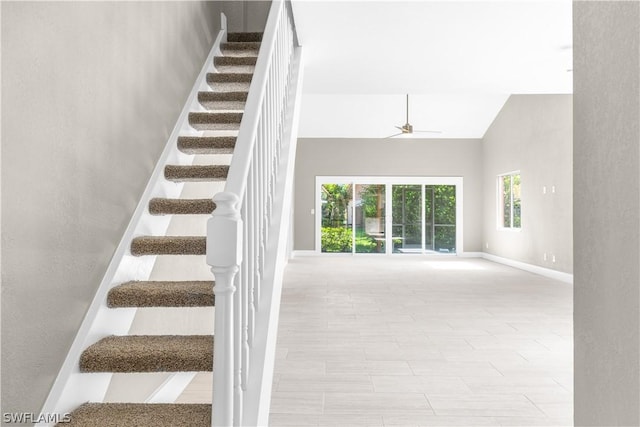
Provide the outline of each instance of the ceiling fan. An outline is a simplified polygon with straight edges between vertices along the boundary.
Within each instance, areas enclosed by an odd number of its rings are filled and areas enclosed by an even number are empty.
[[[414,130],[412,125],[409,122],[409,94],[406,95],[406,123],[402,126],[394,126],[402,132],[386,137],[388,138],[392,138],[397,136],[418,133],[431,133],[440,134],[442,131],[420,130]]]

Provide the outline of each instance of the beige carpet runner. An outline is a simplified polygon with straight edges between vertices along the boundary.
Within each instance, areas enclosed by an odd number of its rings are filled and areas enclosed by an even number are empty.
[[[130,373],[151,372],[212,371],[214,336],[192,335],[186,336],[166,335],[154,336],[112,336],[104,338],[88,347],[81,356],[80,372],[109,372]],[[207,82],[212,90],[198,93],[198,101],[208,111],[190,112],[189,124],[197,130],[235,130],[239,128],[262,37],[262,33],[229,33],[228,42],[221,45],[222,55],[215,57],[214,64],[218,72],[207,74]],[[197,427],[211,425],[211,405],[189,404],[88,403],[75,410],[71,415],[71,421],[60,426],[131,426],[144,427],[181,426]],[[185,276],[183,281],[132,281],[118,285],[109,291],[107,305],[113,309],[128,307],[205,307],[214,305],[213,281],[195,281]],[[130,252],[135,256],[174,255],[204,255],[206,251],[206,236],[141,236],[133,239]],[[155,198],[150,201],[149,212],[154,215],[210,215],[216,207],[211,199],[177,199]],[[165,179],[176,182],[203,181],[225,181],[229,170],[227,165],[167,165],[164,172]],[[178,150],[188,154],[232,154],[237,138],[228,136],[181,136],[178,140]]]

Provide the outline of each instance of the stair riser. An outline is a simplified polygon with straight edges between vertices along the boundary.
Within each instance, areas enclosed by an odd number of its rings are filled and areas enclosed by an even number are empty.
[[[241,32],[243,33],[230,32],[227,36],[227,42],[262,42],[263,33],[259,32]]]

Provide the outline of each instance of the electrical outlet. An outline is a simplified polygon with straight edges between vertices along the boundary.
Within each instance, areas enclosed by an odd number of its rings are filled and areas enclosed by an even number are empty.
[[[545,186],[543,186],[542,191],[543,194],[546,194],[547,192],[547,187]]]
[[[556,258],[555,255],[552,255],[552,263],[555,263],[556,262]]]
[[[485,248],[488,249],[489,249],[489,244],[487,241],[485,244]]]
[[[546,261],[547,261],[547,255],[545,252],[543,255],[543,260]]]
[[[315,213],[315,209],[311,209],[310,212],[311,215],[314,215]]]
[[[551,188],[551,192],[554,193],[556,193],[556,189],[555,186],[552,186]]]

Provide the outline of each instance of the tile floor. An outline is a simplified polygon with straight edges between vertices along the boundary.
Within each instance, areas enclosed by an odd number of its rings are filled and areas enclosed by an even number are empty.
[[[572,426],[572,286],[567,284],[483,260],[448,257],[325,257],[297,258],[291,261],[285,273],[270,420],[272,426]]]

